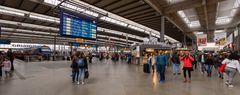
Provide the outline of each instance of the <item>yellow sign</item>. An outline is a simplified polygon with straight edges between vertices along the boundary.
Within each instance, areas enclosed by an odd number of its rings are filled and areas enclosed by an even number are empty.
[[[80,38],[76,38],[76,42],[79,43],[84,43],[86,41],[84,39]]]

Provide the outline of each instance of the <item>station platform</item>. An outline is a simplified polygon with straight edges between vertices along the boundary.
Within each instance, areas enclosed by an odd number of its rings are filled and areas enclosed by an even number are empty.
[[[171,67],[167,67],[166,81],[167,82],[163,84],[159,84],[156,72],[155,74],[149,74],[143,73],[142,66],[131,64],[126,64],[120,61],[115,63],[110,60],[105,60],[101,61],[94,59],[92,64],[89,65],[89,69],[90,75],[89,79],[87,79],[86,84],[82,85],[72,84],[70,74],[71,74],[70,61],[58,61],[40,62],[36,62],[26,63],[19,60],[15,60],[15,65],[16,69],[11,79],[0,79],[0,95],[239,95],[240,83],[240,79],[239,75],[236,76],[234,82],[235,88],[229,88],[224,84],[223,80],[218,78],[216,73],[210,78],[202,75],[199,70],[193,71],[192,82],[190,83],[183,83],[183,75],[178,75],[174,76],[172,73]]]

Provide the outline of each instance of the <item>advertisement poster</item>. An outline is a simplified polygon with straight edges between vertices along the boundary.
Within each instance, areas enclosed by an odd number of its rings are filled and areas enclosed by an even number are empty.
[[[214,41],[216,45],[222,46],[226,44],[226,32],[220,32],[218,33],[214,33]]]
[[[200,34],[198,35],[197,36],[197,45],[200,46],[206,46],[207,44],[207,34]]]

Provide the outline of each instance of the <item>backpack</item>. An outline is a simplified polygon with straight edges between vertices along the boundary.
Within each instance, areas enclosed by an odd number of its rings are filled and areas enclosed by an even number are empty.
[[[78,68],[78,64],[75,62],[74,61],[71,65],[71,68],[76,69]]]
[[[81,58],[77,60],[77,63],[79,67],[84,67],[85,65],[84,58]]]

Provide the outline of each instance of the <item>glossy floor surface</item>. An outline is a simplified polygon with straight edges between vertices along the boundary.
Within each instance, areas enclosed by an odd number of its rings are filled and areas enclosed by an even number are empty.
[[[85,85],[72,84],[70,76],[71,72],[70,66],[70,62],[65,61],[45,62],[38,62],[26,63],[19,60],[15,61],[16,70],[14,73],[12,78],[8,79],[4,79],[4,78],[0,80],[0,95],[240,95],[240,79],[239,74],[235,77],[234,88],[228,88],[223,82],[223,80],[219,79],[215,73],[212,78],[204,76],[197,70],[194,71],[192,81],[191,83],[183,83],[183,76],[181,75],[174,76],[170,67],[167,70],[166,79],[166,83],[162,84],[158,83],[157,74],[149,74],[143,73],[142,66],[136,65],[130,64],[132,65],[125,64],[121,62],[114,63],[110,60],[104,60],[102,61],[94,60],[92,64],[89,65],[90,76]]]

